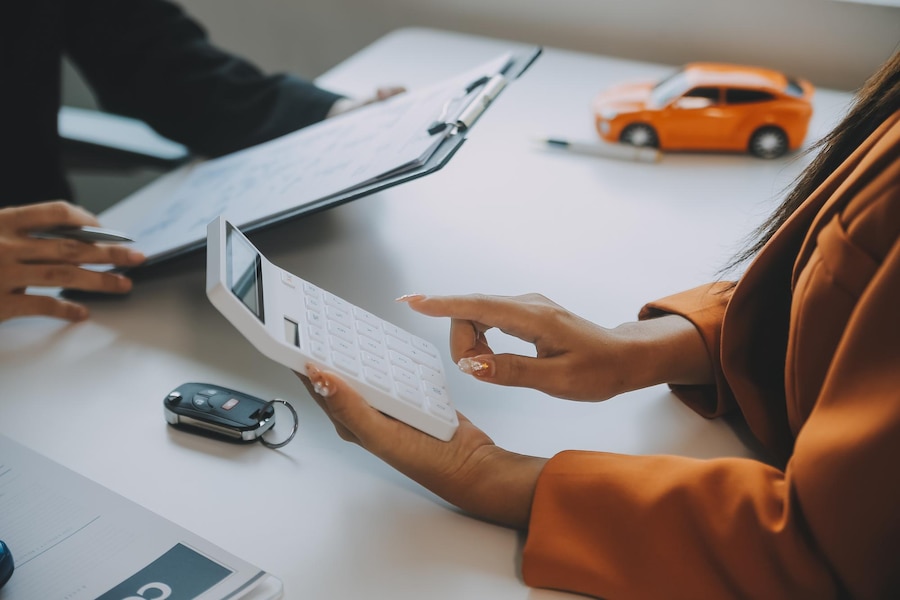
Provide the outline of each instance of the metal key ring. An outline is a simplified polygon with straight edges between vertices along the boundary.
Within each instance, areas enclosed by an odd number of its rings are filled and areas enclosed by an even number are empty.
[[[293,421],[293,426],[291,431],[287,438],[281,442],[273,443],[266,440],[262,436],[257,439],[265,446],[272,449],[277,449],[282,447],[289,443],[295,436],[299,427],[299,419],[298,414],[292,405],[286,401],[281,399],[274,399],[267,402],[265,406],[265,410],[272,406],[274,412],[274,404],[279,403],[283,404],[288,408],[292,415]]]

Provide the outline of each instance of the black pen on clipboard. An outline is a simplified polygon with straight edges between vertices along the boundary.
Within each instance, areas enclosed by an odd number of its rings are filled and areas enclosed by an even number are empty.
[[[454,127],[457,131],[464,131],[470,127],[508,84],[507,74],[509,70],[515,63],[515,58],[510,58],[498,72],[493,75],[484,75],[476,79],[462,89],[462,93],[447,100],[443,105],[440,114],[428,128],[428,134],[433,135]],[[477,95],[460,112],[454,119],[450,121],[450,113],[454,105],[467,97],[478,89]]]
[[[63,227],[58,227],[46,230],[30,232],[32,237],[43,239],[72,239],[80,241],[92,243],[96,242],[109,243],[131,243],[135,241],[124,233],[114,230],[90,226],[67,226]]]

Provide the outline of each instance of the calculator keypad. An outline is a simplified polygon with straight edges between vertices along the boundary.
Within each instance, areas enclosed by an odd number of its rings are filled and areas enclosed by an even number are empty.
[[[456,414],[449,397],[439,353],[433,345],[308,282],[298,285],[298,279],[282,277],[282,281],[301,297],[305,322],[300,325],[307,331],[311,354],[346,375],[363,381],[373,387],[398,398],[403,402],[448,423],[455,423]],[[300,335],[294,341],[299,344]]]

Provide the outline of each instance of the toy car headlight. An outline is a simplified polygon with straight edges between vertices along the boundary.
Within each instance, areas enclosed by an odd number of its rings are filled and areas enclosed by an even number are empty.
[[[600,111],[600,115],[602,119],[607,120],[611,120],[617,117],[619,113],[613,109],[605,108]]]

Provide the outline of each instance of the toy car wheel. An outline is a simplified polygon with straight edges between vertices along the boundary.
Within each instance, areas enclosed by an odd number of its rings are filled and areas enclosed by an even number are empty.
[[[620,136],[620,141],[629,144],[636,146],[654,147],[658,147],[658,137],[655,130],[649,125],[642,123],[636,123],[627,126],[622,132]]]
[[[787,136],[783,130],[777,127],[771,126],[765,126],[756,130],[751,137],[749,143],[749,152],[755,156],[762,158],[768,159],[780,157],[787,151],[788,143]]]

